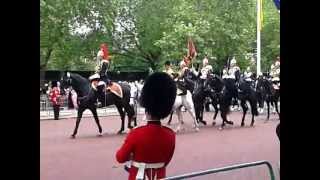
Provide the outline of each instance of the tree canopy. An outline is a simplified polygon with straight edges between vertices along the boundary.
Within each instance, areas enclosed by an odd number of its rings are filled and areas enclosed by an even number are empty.
[[[93,70],[97,52],[101,43],[107,43],[112,57],[111,69],[123,71],[144,71],[150,67],[157,71],[162,67],[165,60],[177,61],[181,60],[183,56],[187,54],[187,41],[190,36],[193,40],[198,54],[195,61],[200,62],[207,53],[209,57],[209,62],[217,70],[221,69],[226,63],[228,58],[235,56],[241,68],[250,65],[250,56],[255,52],[256,44],[256,0],[141,0],[40,0],[40,70]],[[271,0],[265,0],[263,4],[264,20],[261,34],[262,54],[262,70],[268,70],[270,64],[280,52],[280,21],[279,14]]]

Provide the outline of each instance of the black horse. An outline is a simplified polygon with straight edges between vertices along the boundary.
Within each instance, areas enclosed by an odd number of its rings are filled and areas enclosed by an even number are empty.
[[[211,104],[212,104],[215,110],[215,113],[213,117],[213,120],[217,119],[216,118],[219,111],[218,105],[220,104],[222,99],[223,91],[225,87],[223,80],[217,75],[215,74],[208,74],[207,81],[207,85],[208,85],[210,90],[208,93],[211,100]],[[215,121],[213,122],[215,125]]]
[[[270,104],[274,106],[279,117],[280,120],[280,114],[278,108],[278,103],[280,96],[280,90],[273,87],[273,83],[265,76],[262,77],[259,77],[257,81],[257,85],[256,90],[258,94],[259,107],[263,108],[264,102],[264,100],[267,104],[267,120],[269,120],[270,114]]]
[[[102,106],[108,106],[113,104],[116,106],[121,117],[121,129],[117,132],[121,134],[124,130],[125,111],[124,113],[123,109],[125,109],[129,119],[128,124],[128,128],[132,128],[131,124],[131,120],[134,115],[134,111],[129,104],[130,96],[130,87],[123,84],[120,84],[123,93],[123,97],[121,98],[111,92],[101,89],[95,90],[91,87],[90,83],[87,79],[83,77],[78,74],[72,73],[68,73],[63,75],[62,79],[61,88],[63,89],[71,86],[76,92],[78,96],[78,102],[77,119],[75,128],[71,137],[75,138],[84,110],[89,109],[92,113],[99,130],[99,134],[101,136],[102,130],[97,113],[97,109],[96,104],[98,98],[102,102]]]
[[[257,103],[257,95],[255,90],[251,81],[245,81],[242,76],[239,81],[238,93],[238,97],[240,101],[240,104],[243,110],[243,114],[241,124],[241,126],[245,126],[244,122],[246,114],[248,110],[248,107],[247,102],[249,102],[251,111],[252,118],[251,119],[251,126],[255,125],[254,124],[254,116],[258,116]]]

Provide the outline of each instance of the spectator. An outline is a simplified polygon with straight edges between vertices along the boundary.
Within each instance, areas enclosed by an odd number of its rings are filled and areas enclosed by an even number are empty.
[[[121,148],[117,151],[116,156],[117,161],[120,163],[130,162],[129,173],[129,180],[144,179],[146,175],[149,179],[160,179],[166,177],[166,167],[171,160],[175,147],[175,135],[174,131],[167,127],[161,125],[160,120],[168,116],[170,113],[176,97],[176,87],[175,83],[170,76],[162,72],[157,72],[150,75],[146,81],[141,93],[140,104],[145,108],[147,119],[147,125],[136,128],[131,131],[126,138]]]
[[[61,98],[60,91],[58,85],[59,84],[55,81],[56,82],[52,82],[52,87],[49,94],[50,100],[52,102],[54,113],[54,118],[55,120],[59,120],[60,103],[60,96]]]

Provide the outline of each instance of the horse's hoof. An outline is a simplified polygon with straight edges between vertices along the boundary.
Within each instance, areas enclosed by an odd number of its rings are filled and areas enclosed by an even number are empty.
[[[250,126],[253,127],[254,125],[255,124],[251,123]]]
[[[215,120],[212,124],[212,126],[215,126],[216,124]]]
[[[184,124],[184,121],[181,121],[181,124]]]
[[[197,126],[195,129],[196,132],[199,132],[200,130]]]
[[[118,134],[122,134],[123,132],[123,130],[120,130],[116,133]]]
[[[71,135],[70,137],[71,139],[75,139],[75,135]]]
[[[233,121],[227,121],[228,124],[233,125]]]
[[[242,127],[246,124],[243,123],[241,123],[241,127]]]
[[[102,133],[100,133],[96,135],[98,136],[96,137],[102,137],[103,136]]]
[[[134,127],[130,125],[129,127],[128,125],[128,129],[132,129]]]
[[[206,121],[200,121],[203,125],[207,125]]]
[[[219,127],[220,132],[222,129],[223,131],[223,127]]]

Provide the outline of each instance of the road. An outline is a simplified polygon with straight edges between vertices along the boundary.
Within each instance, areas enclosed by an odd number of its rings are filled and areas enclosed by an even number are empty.
[[[112,180],[127,179],[127,174],[123,169],[123,167],[115,162],[115,153],[122,143],[127,134],[120,135],[116,134],[120,127],[120,120],[119,116],[100,117],[104,132],[102,137],[97,137],[97,128],[92,117],[83,118],[76,139],[69,139],[75,124],[75,118],[64,119],[56,121],[52,120],[48,121],[40,121],[40,176],[42,180]],[[200,127],[200,132],[197,133],[192,130],[192,123],[190,115],[186,113],[183,114],[185,121],[186,130],[177,134],[175,153],[172,160],[167,169],[167,175],[171,176],[196,171],[255,161],[266,160],[271,163],[276,174],[276,179],[279,179],[278,170],[278,163],[280,159],[280,144],[275,132],[276,127],[279,122],[276,115],[271,115],[270,120],[265,124],[266,115],[262,115],[256,118],[257,119],[254,127],[249,127],[251,115],[247,115],[246,127],[240,127],[241,112],[233,112],[229,115],[229,119],[234,121],[236,125],[230,126],[222,130],[217,129],[222,122],[218,114],[217,126],[208,125]],[[198,177],[192,179],[258,180],[269,179],[267,168],[263,166]],[[211,125],[213,113],[208,111],[204,117]],[[175,128],[177,124],[177,116],[174,115],[171,128]],[[139,121],[139,125],[145,122]],[[139,119],[143,119],[139,115]]]

